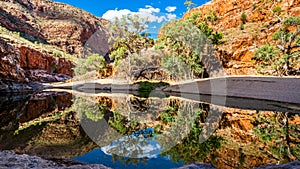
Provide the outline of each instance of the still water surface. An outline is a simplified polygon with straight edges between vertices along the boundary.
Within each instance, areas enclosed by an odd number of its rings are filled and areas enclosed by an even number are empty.
[[[0,109],[0,149],[48,157],[70,159],[91,164],[100,163],[113,168],[176,168],[188,163],[197,161],[211,164],[218,168],[251,168],[272,163],[285,163],[296,160],[300,160],[300,105],[266,101],[232,98],[226,98],[226,105],[212,104],[209,96],[196,97],[192,95],[183,97],[179,96],[169,96],[165,98],[153,97],[146,98],[140,97],[136,94],[118,94],[100,93],[95,95],[83,94],[73,95],[67,92],[41,92],[32,94],[1,96]]]

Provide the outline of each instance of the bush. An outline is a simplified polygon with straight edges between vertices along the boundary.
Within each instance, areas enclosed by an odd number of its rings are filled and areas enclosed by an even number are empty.
[[[273,8],[272,11],[272,12],[276,14],[280,14],[282,10],[280,6],[277,6]]]
[[[98,54],[93,54],[89,56],[86,59],[82,59],[78,61],[77,65],[74,69],[75,74],[78,75],[83,75],[89,72],[94,71],[105,70],[106,68],[106,63],[104,57]]]
[[[258,67],[262,69],[264,68],[268,68],[269,67],[276,70],[277,71],[279,70],[279,66],[280,66],[278,57],[280,56],[280,51],[275,47],[271,45],[265,45],[261,47],[255,52],[254,60],[259,61]]]
[[[239,28],[241,29],[239,30],[244,30],[244,24],[241,24]]]
[[[244,11],[241,15],[241,20],[243,24],[245,24],[247,20],[247,15]]]
[[[211,10],[210,11],[210,12],[206,14],[205,15],[205,20],[210,22],[213,23],[217,21],[217,17],[216,17],[214,12]]]
[[[55,57],[62,57],[62,52],[58,51],[54,51],[53,54]]]
[[[140,82],[136,83],[140,86],[139,87],[138,91],[140,96],[143,97],[148,98],[151,92],[157,88],[165,86],[169,86],[169,83],[163,82],[150,82],[146,81],[144,82]]]

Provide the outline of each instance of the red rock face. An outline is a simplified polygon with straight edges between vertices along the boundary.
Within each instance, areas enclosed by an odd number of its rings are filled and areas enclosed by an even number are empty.
[[[73,72],[72,67],[74,67],[74,63],[71,62],[64,58],[60,58],[48,55],[30,48],[23,46],[18,50],[20,50],[20,54],[21,60],[20,65],[23,69],[28,70],[33,69],[46,70],[48,74],[49,73],[55,73],[62,74],[70,76],[73,76]]]
[[[73,72],[72,68],[76,65],[73,62],[65,58],[54,56],[54,53],[36,44],[48,44],[62,49],[67,54],[69,54],[74,57],[81,57],[85,44],[93,34],[100,32],[101,38],[98,38],[95,44],[100,50],[96,50],[103,55],[106,55],[109,50],[105,25],[109,23],[109,22],[103,19],[96,17],[89,13],[68,5],[60,3],[56,3],[48,0],[7,0],[3,1],[0,1],[0,25],[11,31],[20,32],[20,36],[24,39],[34,42],[35,45],[29,45],[18,40],[5,39],[5,41],[12,45],[12,47],[17,53],[9,57],[14,58],[13,62],[8,60],[2,59],[1,80],[24,81],[26,78],[30,81],[60,81],[69,78],[73,76]],[[9,56],[6,53],[2,55]],[[9,49],[3,48],[5,51]]]
[[[282,11],[280,15],[281,18],[285,18],[289,16],[299,16],[300,14],[299,0],[271,1],[270,2],[259,0],[248,1],[238,0],[213,0],[205,4],[186,13],[182,19],[185,19],[195,12],[202,12],[203,17],[212,10],[217,17],[217,21],[210,25],[215,31],[219,31],[224,34],[224,38],[227,42],[226,44],[218,46],[217,51],[224,64],[225,70],[228,75],[237,75],[258,74],[254,68],[256,64],[251,61],[254,55],[256,49],[265,44],[270,43],[274,43],[271,39],[272,35],[281,25],[276,16],[272,13],[272,9],[277,6],[281,7]],[[239,28],[242,23],[241,19],[241,15],[244,11],[248,17],[243,31]]]
[[[57,3],[46,0],[8,0],[0,2],[0,25],[5,27],[12,31],[17,31],[26,34],[26,37],[34,41],[39,41],[46,42],[50,44],[58,46],[66,52],[70,54],[80,54],[86,41],[96,32],[105,30],[104,26],[109,23],[106,20],[96,17],[89,13],[76,8],[72,6],[60,3]],[[100,42],[102,48],[109,49],[107,39],[106,37]],[[106,53],[102,53],[104,56]]]
[[[0,79],[6,81],[7,81],[26,82],[25,72],[20,66],[19,64],[20,58],[17,51],[10,45],[9,45],[4,41],[1,38],[0,41]]]
[[[62,111],[68,108],[72,105],[72,94],[66,93],[56,94],[50,93],[49,94],[49,95],[42,95],[37,94],[32,96],[25,107],[24,106],[23,112],[19,119],[20,122],[23,123],[34,119],[39,117],[43,115],[47,115],[53,113],[53,112]],[[53,96],[49,96],[50,94],[53,94]]]

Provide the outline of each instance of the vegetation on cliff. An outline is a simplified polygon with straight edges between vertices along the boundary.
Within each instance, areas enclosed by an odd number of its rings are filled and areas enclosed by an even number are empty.
[[[266,45],[260,48],[256,51],[254,59],[259,61],[260,69],[271,67],[274,71],[275,69],[276,74],[281,76],[284,75],[291,75],[296,74],[297,67],[299,67],[300,59],[299,54],[300,56],[299,48],[300,50],[300,17],[289,17],[283,21],[283,26],[278,29],[272,36],[272,40],[276,42],[276,46],[272,45]]]

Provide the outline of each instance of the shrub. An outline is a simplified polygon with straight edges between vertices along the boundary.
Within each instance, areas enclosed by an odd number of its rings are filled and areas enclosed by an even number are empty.
[[[54,51],[53,54],[55,57],[62,57],[62,52],[58,51]]]
[[[282,10],[280,6],[277,6],[273,8],[272,11],[272,12],[276,14],[280,14],[280,13]]]
[[[244,11],[241,15],[241,20],[243,24],[245,24],[247,20],[247,15]]]
[[[89,56],[85,59],[82,59],[78,61],[77,65],[74,69],[75,74],[78,75],[83,75],[89,72],[93,71],[97,71],[106,69],[106,63],[104,57],[98,54],[93,54]]]
[[[206,14],[205,15],[205,20],[210,22],[213,23],[217,21],[217,17],[216,17],[214,12],[211,10],[210,11],[210,12]]]
[[[241,24],[239,28],[241,29],[239,30],[244,30],[244,24]]]
[[[154,83],[156,82],[150,82],[146,81],[144,82],[138,82],[139,87],[138,91],[140,96],[143,97],[148,98],[151,92],[157,88],[165,86],[169,86],[169,83],[164,82],[160,82]]]

